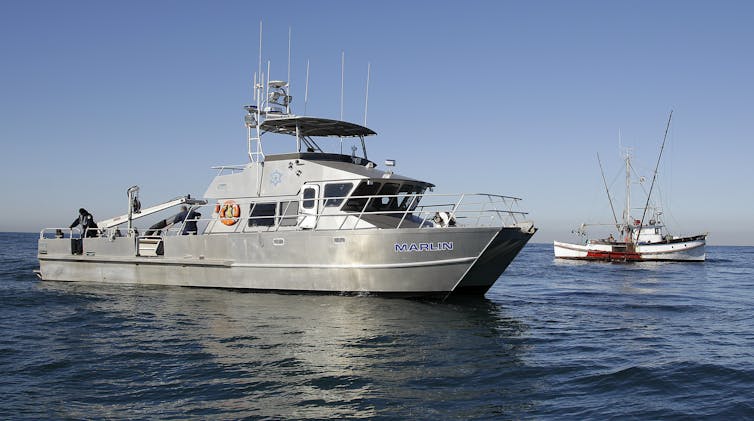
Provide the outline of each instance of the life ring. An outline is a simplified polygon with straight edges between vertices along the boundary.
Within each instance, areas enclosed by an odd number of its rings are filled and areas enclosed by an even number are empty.
[[[237,203],[232,200],[226,200],[221,206],[216,204],[216,209],[219,218],[222,223],[227,226],[231,226],[236,224],[240,215],[240,207]]]

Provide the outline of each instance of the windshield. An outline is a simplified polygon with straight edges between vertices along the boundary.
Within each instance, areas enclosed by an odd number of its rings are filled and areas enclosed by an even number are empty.
[[[408,183],[402,184],[392,182],[362,181],[354,191],[351,197],[346,203],[342,210],[356,212],[390,212],[410,210],[414,210],[418,204],[421,196],[426,191],[424,187]],[[358,196],[377,196],[375,197],[360,197]]]

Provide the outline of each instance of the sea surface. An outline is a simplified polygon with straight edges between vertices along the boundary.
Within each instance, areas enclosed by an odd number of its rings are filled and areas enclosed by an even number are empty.
[[[754,247],[709,247],[706,263],[590,264],[554,261],[550,244],[529,244],[484,298],[436,302],[366,296],[281,295],[192,288],[44,282],[36,279],[36,234],[0,234],[0,419],[314,419],[337,418],[413,419],[754,419]]]

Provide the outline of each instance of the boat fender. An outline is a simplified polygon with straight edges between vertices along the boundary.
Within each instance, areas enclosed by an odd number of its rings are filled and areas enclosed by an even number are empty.
[[[224,225],[229,226],[235,225],[238,221],[240,214],[240,206],[232,200],[227,200],[219,207],[218,214],[220,220]],[[218,205],[216,205],[217,210]]]

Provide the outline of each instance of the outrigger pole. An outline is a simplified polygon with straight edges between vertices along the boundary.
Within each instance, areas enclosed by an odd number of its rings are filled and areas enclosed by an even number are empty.
[[[647,200],[644,208],[637,235],[637,240],[638,240],[644,221],[655,182],[661,158],[663,152],[667,137],[672,117],[673,110],[671,110],[669,116],[666,127],[663,140],[658,158],[654,172],[652,181],[649,192],[647,196]]]
[[[599,165],[602,177],[606,192],[611,208],[612,213],[613,215],[616,228],[616,230],[620,230],[619,229],[620,224],[618,223],[612,200],[610,195],[608,186],[606,182],[603,169],[600,157],[598,152],[597,155]]]

